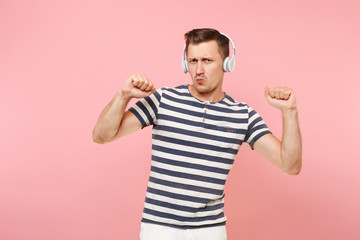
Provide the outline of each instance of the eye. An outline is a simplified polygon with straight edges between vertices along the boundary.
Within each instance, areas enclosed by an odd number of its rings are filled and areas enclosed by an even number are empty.
[[[195,59],[189,59],[188,62],[191,63],[195,63],[199,60]]]
[[[201,60],[204,62],[207,63],[211,63],[214,61],[211,59],[205,58]]]

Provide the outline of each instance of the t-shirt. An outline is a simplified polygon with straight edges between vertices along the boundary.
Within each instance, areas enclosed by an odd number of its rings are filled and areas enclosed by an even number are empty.
[[[129,109],[139,120],[143,127],[153,125],[152,134],[152,145],[151,168],[142,218],[142,222],[159,224],[181,228],[195,228],[222,225],[227,221],[223,211],[224,203],[224,188],[226,180],[240,146],[243,142],[247,142],[252,149],[257,139],[270,132],[260,115],[246,104],[237,102],[226,94],[222,100],[214,103],[200,100],[191,95],[187,84],[172,88],[165,87],[157,90],[154,94],[140,100]]]

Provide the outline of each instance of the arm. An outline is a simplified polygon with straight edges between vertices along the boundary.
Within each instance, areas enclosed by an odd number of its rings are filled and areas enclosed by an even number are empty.
[[[265,88],[265,96],[270,105],[281,110],[283,122],[283,132],[281,141],[271,134],[266,134],[255,142],[254,147],[255,151],[259,153],[282,171],[291,175],[296,175],[300,173],[302,165],[302,142],[298,119],[298,111],[296,105],[295,93],[290,88],[277,88],[271,89]]]
[[[151,81],[141,74],[133,74],[127,79],[126,79],[123,85],[109,104],[102,111],[97,121],[93,130],[93,138],[94,142],[102,144],[113,141],[123,136],[131,133],[141,128],[142,126],[139,120],[130,112],[125,110],[126,106],[131,98],[141,98],[146,97],[155,92],[155,89]]]

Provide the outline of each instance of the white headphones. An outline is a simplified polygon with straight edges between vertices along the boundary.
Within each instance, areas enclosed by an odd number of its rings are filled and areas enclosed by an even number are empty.
[[[229,37],[225,34],[220,32],[220,34],[221,34],[228,38],[232,46],[233,50],[233,55],[230,57],[226,57],[223,62],[223,70],[226,72],[231,72],[234,70],[235,66],[235,47],[233,42],[230,37]],[[186,57],[185,59],[186,51],[186,43],[183,50],[182,65],[182,66],[184,73],[187,73],[188,71],[188,65]]]

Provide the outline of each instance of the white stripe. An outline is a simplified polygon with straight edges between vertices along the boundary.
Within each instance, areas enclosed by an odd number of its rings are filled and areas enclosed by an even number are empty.
[[[166,97],[162,98],[162,102],[170,106],[191,111],[193,111],[201,114],[205,113],[205,109],[206,110],[206,114],[209,114],[215,116],[223,117],[238,118],[247,119],[248,117],[248,112],[244,113],[234,112],[229,113],[224,111],[211,109],[204,104],[202,108],[193,106],[179,102],[173,101],[175,100],[166,99]],[[237,109],[231,109],[236,111],[245,110],[247,109],[244,107],[240,107]],[[180,100],[185,100],[182,98],[177,98]],[[225,108],[228,109],[230,108]]]
[[[223,191],[224,189],[224,185],[220,184],[206,182],[189,179],[182,178],[166,175],[151,171],[150,174],[150,176],[155,178],[162,179],[167,181],[176,182],[184,184],[192,185],[197,186],[204,186],[202,187],[218,190]]]
[[[149,121],[147,117],[141,109],[135,104],[133,106],[134,111],[135,109],[144,121],[145,121],[146,125],[149,125]]]
[[[202,122],[202,117],[186,114],[175,111],[168,109],[161,109],[161,114],[167,115],[178,118],[186,120],[188,120],[196,122]]]
[[[227,99],[226,99],[223,101],[232,106],[229,106],[220,102],[216,103],[210,103],[210,105],[214,105],[217,107],[227,109],[231,109],[237,111],[244,109],[245,109],[248,107],[244,104],[246,103],[240,103],[235,101],[235,103],[230,101]],[[206,103],[197,99],[190,95],[191,96],[182,96],[178,94],[168,91],[167,90],[166,94],[174,98],[191,102],[196,102],[202,104]],[[181,90],[179,89],[178,93],[189,93],[187,89],[183,90]],[[173,101],[167,99],[165,100],[174,102]]]
[[[215,156],[231,160],[235,158],[235,154],[228,153],[224,152],[223,153],[221,152],[205,149],[198,148],[196,147],[188,146],[177,144],[155,139],[153,139],[153,144],[157,145],[158,146],[162,146],[173,149],[181,149],[181,151],[184,151],[197,154],[207,155],[211,157]]]
[[[263,132],[267,131],[267,129],[260,129],[255,131],[254,131],[249,138],[247,142],[250,144],[254,137],[255,137],[259,134]]]
[[[222,208],[212,211],[206,211],[191,213],[193,212],[182,211],[174,209],[164,207],[147,203],[145,203],[144,206],[146,208],[161,212],[175,215],[183,217],[205,217],[209,216],[218,215],[222,213],[223,212]]]
[[[167,196],[160,195],[152,193],[146,192],[146,198],[160,201],[181,206],[194,208],[203,209],[206,207],[210,207],[219,204],[224,204],[224,197],[220,198],[221,199],[216,199],[210,202],[206,203],[200,203],[183,200],[171,198]]]
[[[165,202],[182,206],[186,207],[199,208],[203,208],[207,205],[206,204],[193,202],[184,200],[176,199],[161,195],[151,193],[147,192],[146,195],[147,198],[150,198],[156,200]]]
[[[153,130],[153,134],[154,134],[166,137],[170,137],[175,139],[179,139],[191,142],[200,143],[204,144],[209,145],[220,147],[222,146],[220,146],[222,142],[221,141],[213,140],[209,138],[202,138],[188,135],[179,133],[166,131],[162,130],[155,129]],[[230,148],[236,150],[238,150],[240,146],[239,144],[232,144],[232,142],[230,146],[222,147],[223,148]],[[240,134],[238,134],[234,133],[234,136],[239,136]],[[245,135],[242,134],[244,137]]]
[[[175,166],[170,164],[160,163],[161,162],[152,161],[152,166],[164,169],[178,172],[183,173],[191,174],[200,176],[204,177],[208,177],[215,178],[221,180],[226,180],[228,174],[223,174],[211,172],[203,170],[193,169],[179,166]]]
[[[230,170],[232,166],[232,164],[228,164],[219,162],[212,161],[201,159],[196,159],[189,157],[181,156],[169,153],[159,151],[155,150],[152,150],[152,155],[164,158],[182,162],[189,163],[198,164],[210,167],[220,168],[221,169]]]
[[[183,195],[191,197],[195,197],[209,199],[217,199],[222,197],[222,195],[213,194],[200,192],[188,190],[177,188],[171,187],[164,185],[154,183],[149,181],[148,186],[154,189],[155,189],[172,193],[177,194]]]
[[[198,222],[183,222],[171,219],[159,217],[147,214],[148,213],[143,213],[143,217],[157,222],[161,222],[169,224],[182,226],[186,225],[195,226],[200,226],[204,225],[215,224],[225,222],[227,218],[225,217],[215,220],[210,220]]]
[[[179,123],[177,121],[176,126],[176,128],[182,129],[195,132],[201,132],[206,133],[206,134],[215,136],[224,137],[232,139],[239,139],[244,140],[245,136],[245,134],[240,134],[231,132],[219,131],[214,130],[196,126]],[[172,121],[161,119],[158,120],[158,125],[173,126],[175,125]],[[185,120],[191,120],[188,118],[181,118]],[[222,143],[225,145],[227,145],[230,143]],[[218,142],[219,145],[223,142]],[[247,127],[247,125],[245,129],[246,131]],[[174,115],[169,115],[172,116]]]

